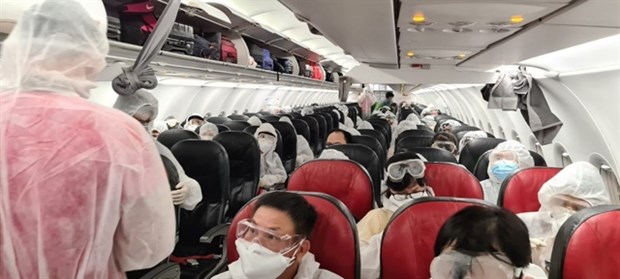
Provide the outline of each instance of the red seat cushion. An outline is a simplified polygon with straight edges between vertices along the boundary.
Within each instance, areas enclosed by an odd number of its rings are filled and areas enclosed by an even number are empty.
[[[500,191],[498,201],[498,205],[514,213],[533,212],[538,211],[541,205],[538,200],[538,193],[543,184],[558,173],[562,168],[538,167],[523,169],[510,176],[502,185]]]
[[[298,192],[316,209],[318,216],[313,232],[310,237],[311,247],[310,251],[315,255],[316,261],[320,263],[321,268],[331,271],[345,278],[359,278],[360,268],[359,243],[355,221],[342,202],[328,195],[320,193],[302,192]],[[257,197],[240,210],[233,220],[227,235],[227,255],[229,264],[235,261],[239,258],[235,245],[237,224],[241,219],[251,218],[254,210],[254,204],[259,197]]]
[[[326,193],[338,199],[344,203],[358,221],[366,215],[373,207],[373,188],[371,180],[367,172],[362,166],[355,162],[347,160],[316,160],[307,163],[298,168],[291,176],[288,183],[288,189],[292,191],[315,192]]]
[[[400,208],[394,215],[384,231],[381,247],[381,278],[399,278],[426,279],[430,278],[430,265],[434,257],[434,246],[438,232],[447,219],[460,210],[471,205],[489,205],[481,201],[470,199],[446,198],[422,198],[404,208]]]
[[[620,259],[619,255],[620,247],[620,206],[607,205],[594,207],[582,210],[566,221],[569,225],[563,225],[555,241],[551,263],[550,278],[579,279],[587,279],[620,278]]]
[[[478,199],[483,199],[484,195],[479,181],[465,168],[459,165],[451,163],[446,163],[437,162],[433,163],[426,163],[425,179],[428,186],[432,187],[436,197],[454,197]]]

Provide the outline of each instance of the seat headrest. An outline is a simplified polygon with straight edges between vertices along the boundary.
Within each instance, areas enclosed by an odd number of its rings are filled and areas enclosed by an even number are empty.
[[[435,196],[442,197],[453,197],[479,199],[484,199],[484,194],[480,182],[468,171],[463,166],[453,163],[434,162],[436,163],[425,163],[426,168],[425,173],[425,179],[427,183],[433,190]]]
[[[244,131],[244,129],[252,125],[247,122],[248,121],[234,120],[230,120],[222,124],[227,127],[232,131]]]
[[[526,212],[534,212],[539,210],[541,206],[538,199],[538,193],[543,184],[561,171],[561,168],[541,167],[535,167],[533,168],[523,169],[518,171],[505,179],[502,184],[499,192],[497,204],[502,207],[516,214]]]
[[[335,198],[325,194],[308,192],[296,192],[301,195],[314,207],[317,212],[318,217],[312,233],[309,238],[311,245],[310,251],[315,255],[317,262],[321,264],[321,268],[328,270],[337,274],[344,278],[360,278],[360,255],[358,235],[355,220],[344,204]],[[244,206],[234,218],[228,231],[227,240],[227,257],[229,264],[235,261],[239,258],[235,245],[237,224],[241,219],[251,218],[254,211],[254,206],[258,198],[257,197]],[[263,195],[268,195],[271,193],[267,193]]]
[[[232,130],[226,126],[222,124],[216,124],[219,133],[224,132]]]
[[[312,192],[318,192],[327,194],[332,196],[343,202],[357,220],[361,220],[373,207],[373,187],[371,179],[365,168],[356,162],[348,160],[324,160],[321,159],[308,162],[299,167],[291,176],[288,183],[288,189],[293,191]]]
[[[157,141],[158,141],[169,149],[171,149],[174,144],[181,141],[189,139],[199,139],[200,137],[195,132],[187,130],[181,129],[171,129],[166,131],[165,131],[158,136]]]
[[[462,125],[464,126],[460,126],[452,127],[451,132],[455,135],[460,132],[465,131],[477,131],[481,129],[479,128],[474,126]]]
[[[360,164],[367,170],[370,175],[373,184],[374,196],[377,204],[381,204],[380,198],[381,180],[381,174],[383,171],[383,166],[380,165],[381,162],[378,157],[377,153],[368,147],[360,144],[344,144],[340,145],[329,146],[329,149],[337,150],[343,153],[351,160],[356,162]]]
[[[249,120],[249,117],[245,115],[229,115],[228,118],[232,120],[242,121],[246,121]]]
[[[405,137],[400,137],[396,140],[395,145],[395,153],[403,152],[407,152],[414,148],[419,148],[430,147],[432,144],[433,136],[407,136]]]
[[[617,278],[619,274],[620,260],[617,253],[620,249],[620,221],[620,206],[614,205],[602,205],[581,210],[564,222],[555,239],[551,259],[549,278],[575,279],[580,278]],[[596,255],[591,254],[595,251]]]
[[[385,136],[381,132],[374,130],[369,130],[361,129],[363,130],[359,130],[360,134],[363,135],[367,135],[372,137],[378,140],[381,144],[386,152],[387,152],[388,148],[387,143]]]
[[[213,116],[215,117],[210,117],[206,119],[206,121],[215,124],[223,124],[231,120],[232,119],[230,119],[226,117],[218,116]]]
[[[463,137],[469,132],[473,132],[472,131],[466,130],[465,131],[453,132],[453,133],[459,142],[460,142]],[[495,138],[494,135],[491,134],[487,132],[485,132],[487,136],[487,138]]]
[[[284,122],[272,122],[271,125],[275,128],[277,133],[279,133],[278,137],[282,144],[282,152],[280,157],[286,169],[287,173],[291,173],[295,168],[295,164],[297,152],[297,137],[295,129],[291,124]]]
[[[396,153],[401,153],[405,152],[416,153],[420,155],[425,158],[429,162],[440,162],[457,163],[456,157],[449,152],[443,149],[438,148],[426,147],[414,147],[412,148],[403,148],[397,149]]]
[[[496,146],[505,141],[505,139],[485,138],[476,138],[469,142],[466,146],[462,148],[461,153],[459,159],[459,163],[465,166],[469,171],[473,173],[478,160],[486,151],[494,149]]]
[[[299,135],[303,136],[306,140],[310,141],[311,137],[310,132],[310,127],[307,123],[306,121],[299,119],[294,119],[293,118],[292,123],[298,135]]]

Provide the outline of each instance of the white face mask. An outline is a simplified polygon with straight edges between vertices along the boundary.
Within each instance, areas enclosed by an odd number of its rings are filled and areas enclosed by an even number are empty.
[[[274,252],[256,243],[248,241],[240,238],[235,241],[236,248],[239,255],[239,265],[229,265],[230,272],[233,278],[271,279],[277,278],[279,276],[294,262],[294,258],[289,258],[279,253]]]
[[[424,197],[427,197],[428,195],[426,191],[421,191],[421,192],[410,194],[393,194],[389,197],[388,201],[384,204],[384,208],[394,212],[403,205],[413,200]]]
[[[200,126],[195,124],[189,124],[191,125],[187,125],[185,128],[185,129],[190,131],[194,131]]]
[[[258,141],[259,147],[262,154],[264,154],[271,150],[273,146],[273,141],[270,140],[266,138],[259,138]]]

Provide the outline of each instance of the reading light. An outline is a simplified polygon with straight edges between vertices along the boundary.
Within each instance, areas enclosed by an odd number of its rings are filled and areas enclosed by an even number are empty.
[[[412,21],[415,23],[421,23],[425,22],[426,19],[423,13],[419,12],[416,12],[412,18]]]
[[[511,15],[510,21],[511,23],[516,24],[521,23],[524,19],[524,17],[520,15],[513,15],[512,17]]]
[[[415,55],[414,51],[408,51],[406,54],[407,56],[411,58]]]

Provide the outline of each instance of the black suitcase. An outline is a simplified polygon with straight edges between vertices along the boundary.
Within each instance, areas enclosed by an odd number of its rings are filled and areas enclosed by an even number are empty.
[[[107,16],[108,25],[107,26],[107,36],[108,38],[113,40],[120,41],[121,39],[121,25],[119,15],[118,7],[116,7],[105,5],[106,12]]]
[[[212,60],[220,60],[221,37],[221,33],[217,32],[215,33],[208,33],[198,34],[194,35],[194,45],[193,56],[204,58]]]
[[[192,55],[194,51],[194,40],[193,27],[186,25],[178,23],[174,23],[173,27],[167,40],[163,47],[163,50],[168,51],[182,53],[188,55]]]

